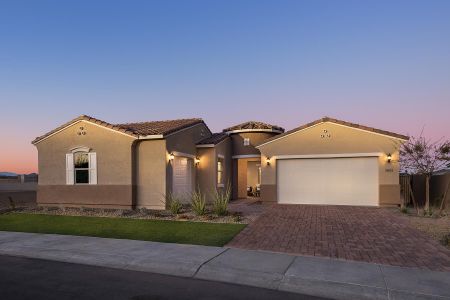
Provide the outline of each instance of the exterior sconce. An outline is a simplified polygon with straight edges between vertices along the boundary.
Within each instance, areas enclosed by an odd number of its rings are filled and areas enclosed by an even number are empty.
[[[175,154],[171,153],[169,155],[169,161],[173,161],[174,159],[174,155]]]
[[[194,160],[196,166],[198,166],[200,162],[200,158],[198,157],[197,156]]]
[[[270,163],[270,157],[266,157],[266,163],[269,167]]]
[[[390,163],[391,163],[392,159],[392,155],[390,153],[388,154],[387,155],[387,162]]]

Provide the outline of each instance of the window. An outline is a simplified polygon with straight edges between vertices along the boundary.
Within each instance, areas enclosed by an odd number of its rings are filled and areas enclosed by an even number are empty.
[[[224,186],[223,181],[223,158],[218,158],[217,165],[217,184],[219,187],[223,187]]]
[[[248,138],[244,138],[244,146],[249,146],[250,144],[250,139]]]
[[[88,153],[84,152],[77,152],[73,154],[74,158],[74,169],[75,175],[74,173],[75,184],[88,184],[89,182],[89,157]]]
[[[97,184],[97,172],[96,153],[90,152],[85,148],[81,148],[84,150],[75,149],[70,153],[66,154],[66,183],[71,185],[76,184]]]

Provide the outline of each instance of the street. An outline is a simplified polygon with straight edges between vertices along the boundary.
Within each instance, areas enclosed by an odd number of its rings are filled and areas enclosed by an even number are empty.
[[[8,256],[0,256],[0,298],[4,300],[15,299],[131,299],[135,300],[196,299],[316,299],[320,298],[265,289],[194,279],[131,271],[58,262]]]

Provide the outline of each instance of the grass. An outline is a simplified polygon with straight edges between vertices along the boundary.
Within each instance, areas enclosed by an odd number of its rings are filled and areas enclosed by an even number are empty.
[[[245,224],[231,224],[177,221],[128,219],[122,218],[88,217],[76,216],[59,216],[40,214],[29,214],[7,213],[0,216],[0,231],[8,231],[40,233],[86,236],[151,241],[160,242],[217,246],[223,246],[246,226]]]

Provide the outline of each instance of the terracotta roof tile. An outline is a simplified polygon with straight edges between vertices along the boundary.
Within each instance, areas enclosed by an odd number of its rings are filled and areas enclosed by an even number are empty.
[[[31,144],[34,144],[64,128],[78,121],[83,120],[91,122],[129,135],[137,138],[143,135],[166,135],[199,123],[204,123],[202,119],[184,119],[172,120],[158,121],[134,123],[120,124],[112,124],[86,115],[82,115],[76,118],[33,140]]]
[[[277,139],[297,131],[313,126],[317,124],[325,122],[329,122],[347,126],[363,130],[380,134],[400,139],[407,140],[410,138],[408,136],[383,130],[354,123],[344,121],[328,117],[324,117],[317,120],[306,124],[288,131],[282,134],[273,137],[266,140],[259,145],[258,146]]]
[[[278,126],[265,123],[256,121],[249,121],[224,129],[223,132],[227,132],[241,130],[258,130],[256,129],[271,130],[281,132],[285,132],[284,128]]]
[[[204,139],[197,143],[197,145],[208,145],[210,144],[215,145],[219,143],[228,137],[229,136],[225,133],[213,133],[211,136]]]
[[[168,120],[160,121],[140,122],[136,123],[116,124],[115,126],[131,131],[135,134],[142,135],[166,135],[172,133],[181,129],[189,127],[200,123],[204,123],[202,119],[194,118],[190,119],[186,119]]]

